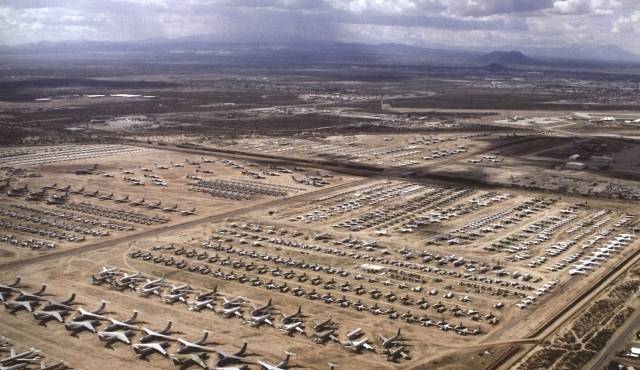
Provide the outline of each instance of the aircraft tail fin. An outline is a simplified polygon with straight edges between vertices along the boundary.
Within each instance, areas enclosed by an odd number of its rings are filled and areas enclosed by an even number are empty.
[[[75,299],[76,295],[75,291],[74,293],[72,293],[70,297],[66,300],[61,302],[62,304],[67,305],[71,304]]]
[[[103,300],[101,303],[100,307],[91,313],[98,314],[99,314],[103,312],[106,307],[107,303],[107,302]]]
[[[167,334],[170,330],[172,325],[172,321],[168,319],[166,327],[159,332],[162,334]]]
[[[209,332],[205,330],[202,337],[193,343],[200,345],[204,343],[208,337]]]
[[[47,287],[47,284],[42,284],[41,288],[36,292],[32,294],[36,295],[40,295],[44,294],[45,291]]]
[[[247,348],[247,344],[248,346],[247,342],[244,342],[242,347],[239,351],[234,354],[235,356],[239,356],[245,353],[245,352]]]
[[[132,316],[125,322],[130,323],[131,323],[135,321],[138,315],[138,311],[136,310],[134,310]]]
[[[15,281],[13,283],[9,284],[8,285],[8,286],[13,287],[19,286],[17,285],[19,284],[21,280],[21,276],[16,276]]]

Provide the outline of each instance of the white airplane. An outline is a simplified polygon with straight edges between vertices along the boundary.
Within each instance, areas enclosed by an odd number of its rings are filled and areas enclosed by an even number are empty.
[[[268,313],[260,316],[253,316],[247,322],[253,327],[258,327],[264,323],[265,323],[273,327],[274,325],[272,321],[271,320],[271,315],[272,314]]]
[[[13,314],[18,311],[23,309],[29,312],[33,312],[34,311],[34,307],[37,303],[38,302],[28,301],[5,301],[7,302],[2,302],[9,311],[10,309],[10,313]]]
[[[375,350],[372,346],[368,344],[368,338],[364,338],[356,341],[349,340],[344,346],[348,349],[353,352],[359,352],[363,349],[365,349],[369,351],[375,351]]]
[[[131,331],[127,331],[123,332],[119,331],[114,332],[106,331],[101,331],[97,333],[100,340],[106,342],[104,346],[110,346],[118,341],[122,342],[126,344],[131,344],[129,337],[134,333]]]
[[[40,310],[42,311],[36,311],[32,312],[33,316],[37,320],[41,323],[54,319],[61,323],[65,322],[64,321],[64,316],[69,312],[65,310],[58,310],[46,311]]]
[[[290,359],[290,357],[295,355],[292,353],[284,351],[286,356],[285,359],[279,363],[275,365],[272,365],[267,363],[263,361],[257,361],[261,368],[261,369],[268,370],[284,370],[288,368],[288,363]]]
[[[26,360],[26,358],[32,355],[37,355],[41,352],[33,347],[21,353],[16,353],[14,348],[11,348],[9,356],[4,358],[0,359],[0,368],[6,367],[5,365],[14,363],[19,362],[22,360]],[[16,369],[21,369],[27,366],[27,362],[22,363],[23,367],[21,368],[13,368]],[[11,369],[11,367],[8,368]]]
[[[194,302],[189,305],[188,309],[191,311],[195,311],[200,312],[203,308],[207,308],[213,310],[213,308],[214,304],[215,304],[213,299],[206,299],[208,300],[198,301]]]
[[[46,284],[42,284],[41,289],[36,292],[32,293],[24,291],[20,291],[19,295],[16,297],[16,301],[38,301],[43,300],[42,296],[43,296],[47,286]]]
[[[361,328],[357,328],[352,331],[348,333],[347,332],[347,337],[349,340],[353,340],[356,339],[364,334],[362,329]]]
[[[227,308],[230,307],[239,306],[247,302],[247,300],[243,297],[239,296],[239,297],[229,300],[225,298],[223,298],[223,307]]]
[[[177,353],[182,354],[192,352],[215,352],[215,349],[208,347],[202,345],[206,340],[210,331],[203,330],[203,336],[199,339],[193,342],[187,341],[181,338],[178,338],[178,342],[180,342],[181,346],[177,351]]]
[[[14,282],[9,284],[0,284],[0,292],[13,292],[17,291],[17,287],[21,280],[21,276],[17,276]]]
[[[117,320],[113,318],[107,318],[112,323],[104,331],[112,331],[124,329],[131,330],[140,330],[139,326],[132,325],[136,320],[138,315],[138,311],[134,310],[132,315],[129,319],[122,321]]]
[[[168,341],[177,341],[177,338],[170,336],[170,330],[173,322],[169,320],[165,328],[158,331],[154,331],[150,329],[143,327],[142,330],[146,333],[142,338],[141,336],[140,342],[144,343],[162,339]]]
[[[381,339],[382,345],[384,348],[388,348],[397,344],[398,341],[402,341],[403,340],[401,334],[401,329],[399,328],[396,334],[391,337],[387,338],[382,335],[379,335],[380,339]]]
[[[161,342],[147,343],[137,343],[132,345],[132,348],[136,354],[138,354],[140,358],[144,359],[153,353],[156,352],[164,356],[169,356],[165,349],[170,344],[166,341]]]
[[[227,318],[234,316],[236,316],[244,319],[241,311],[243,307],[237,306],[233,307],[227,308],[223,308],[217,311],[217,313],[222,315]]]
[[[282,323],[289,323],[298,320],[302,315],[302,309],[300,304],[298,310],[294,313],[290,315],[287,315],[283,313],[281,314],[282,318]]]
[[[299,321],[288,324],[284,324],[281,326],[281,330],[284,331],[287,335],[291,335],[296,331],[303,335],[307,335],[306,334],[303,328],[303,323],[302,321]]]
[[[74,317],[73,321],[82,321],[87,319],[108,320],[108,318],[102,315],[106,307],[107,302],[103,300],[101,302],[101,306],[97,309],[93,311],[88,311],[80,307],[77,311],[80,313],[75,317]]]
[[[99,323],[99,320],[86,320],[82,321],[78,321],[66,322],[64,327],[73,335],[83,330],[87,330],[94,333],[96,332],[95,326]]]
[[[48,300],[48,304],[42,309],[46,311],[55,310],[59,310],[70,311],[74,309],[71,305],[75,299],[76,295],[75,293],[72,293],[70,297],[62,302],[58,302],[53,300]]]

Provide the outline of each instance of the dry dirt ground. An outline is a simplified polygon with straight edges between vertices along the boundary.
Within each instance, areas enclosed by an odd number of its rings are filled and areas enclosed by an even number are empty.
[[[149,149],[142,152],[52,163],[31,168],[42,177],[22,178],[12,186],[27,184],[32,192],[56,182],[56,188],[85,189],[83,194],[70,194],[67,203],[87,202],[92,206],[169,218],[168,222],[146,225],[116,221],[136,228],[128,231],[111,230],[108,236],[88,236],[81,242],[58,242],[55,249],[36,251],[1,242],[0,279],[4,284],[21,275],[20,289],[34,291],[43,283],[48,284],[45,299],[61,300],[76,292],[79,307],[92,309],[107,300],[107,317],[126,319],[134,309],[140,312],[138,326],[159,329],[172,320],[177,337],[193,340],[209,329],[208,347],[231,351],[247,341],[251,359],[277,363],[287,350],[295,354],[290,363],[301,368],[325,369],[335,362],[341,369],[430,368],[476,369],[491,364],[510,344],[521,341],[568,307],[573,299],[639,248],[636,238],[582,275],[569,275],[573,263],[623,234],[632,234],[638,222],[635,204],[581,199],[505,189],[480,189],[379,178],[368,179],[320,170],[287,168],[297,177],[320,177],[328,182],[323,187],[300,184],[287,172],[269,175],[278,169],[244,160],[186,155],[177,151]],[[40,326],[28,312],[2,310],[0,332],[20,345],[38,347],[50,359],[62,359],[75,369],[150,368],[173,368],[171,361],[156,354],[139,361],[130,347],[120,342],[106,349],[94,334],[85,332],[73,337],[57,321]],[[189,190],[195,180],[186,175],[212,180],[250,180],[287,190],[285,195],[256,195],[245,201],[218,198]],[[61,229],[34,220],[34,214],[51,222],[60,221],[56,211],[74,213],[74,218],[61,221],[78,226],[81,217],[117,222],[104,215],[82,214],[40,201],[2,195],[0,208],[25,213],[24,206],[32,209],[30,218],[21,218],[18,223],[36,228]],[[159,296],[143,297],[135,290],[154,277],[166,279],[161,295],[166,297],[171,285],[189,284],[192,288],[186,296],[189,304],[195,300],[196,293],[218,287],[221,297],[215,300],[214,310],[190,311],[185,303],[165,304]],[[251,308],[273,299],[272,324],[255,327],[238,317],[226,318],[218,313],[224,300],[240,296],[249,300],[241,309],[244,319],[250,319]],[[104,266],[117,266],[122,273],[141,272],[144,277],[130,288],[91,283]],[[406,340],[405,358],[387,362],[379,335],[391,336],[400,327]],[[361,327],[376,352],[351,353],[345,349],[346,333]],[[334,340],[322,345],[313,342],[314,322],[330,318],[337,324]],[[301,305],[305,332],[286,335],[281,329],[281,314],[291,314]],[[132,202],[144,198],[147,205],[162,201],[159,209],[114,202],[128,194]],[[21,239],[48,239],[3,227],[2,232],[14,234]],[[97,163],[97,174],[77,176],[74,172]],[[161,177],[167,186],[151,185],[150,173]],[[146,181],[144,186],[133,186],[124,176]],[[82,195],[97,190],[109,200]],[[4,215],[2,221],[18,222],[15,217]],[[195,206],[196,215],[181,215]],[[173,342],[168,349],[173,354],[179,346]],[[50,189],[47,197],[64,192]],[[254,178],[250,173],[264,174],[265,179]],[[178,212],[163,211],[177,204]],[[217,354],[210,353],[210,367]],[[81,226],[102,229],[103,225]]]

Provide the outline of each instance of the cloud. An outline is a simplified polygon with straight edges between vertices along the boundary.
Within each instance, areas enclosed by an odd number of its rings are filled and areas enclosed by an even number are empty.
[[[638,37],[631,37],[628,32],[637,32],[638,0],[98,0],[5,0],[0,3],[0,43],[13,44],[46,40],[90,39],[95,40],[143,40],[147,38],[178,37],[209,33],[215,40],[252,41],[272,40],[280,41],[298,38],[376,42],[393,42],[428,45],[434,42],[455,45],[465,44],[478,46],[502,44],[511,45],[555,44],[567,42],[586,41],[605,44],[612,43],[640,52]]]

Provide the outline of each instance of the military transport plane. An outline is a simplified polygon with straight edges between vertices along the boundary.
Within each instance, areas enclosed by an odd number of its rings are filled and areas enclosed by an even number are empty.
[[[294,356],[294,354],[289,352],[285,351],[286,356],[283,361],[275,365],[272,365],[267,363],[263,361],[257,361],[261,368],[261,369],[268,370],[284,370],[290,367],[289,362],[291,356]]]
[[[146,359],[149,356],[154,353],[158,353],[166,357],[168,354],[165,349],[169,344],[166,340],[161,342],[147,343],[137,343],[132,345],[132,348],[137,355],[142,359]]]
[[[193,352],[215,352],[214,348],[203,346],[210,332],[206,330],[203,330],[203,336],[199,339],[193,342],[190,342],[180,338],[177,338],[181,345],[177,352],[179,354],[183,354]]]
[[[141,336],[140,342],[145,343],[150,342],[156,340],[177,341],[178,339],[169,335],[171,332],[172,321],[169,320],[165,328],[158,331],[154,331],[150,329],[142,327],[142,330],[146,333],[142,338]]]

